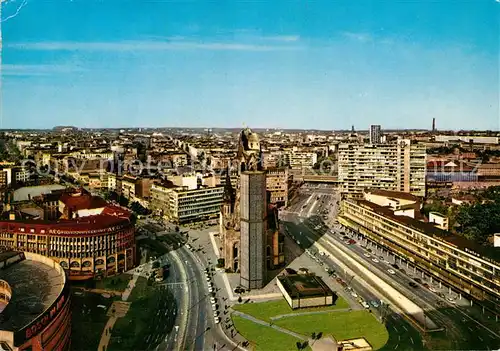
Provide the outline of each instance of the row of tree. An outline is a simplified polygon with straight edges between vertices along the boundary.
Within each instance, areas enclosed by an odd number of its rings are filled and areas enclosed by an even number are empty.
[[[478,193],[478,201],[470,205],[464,205],[459,208],[455,216],[455,220],[458,225],[457,229],[458,233],[469,239],[473,240],[481,244],[486,243],[489,237],[495,233],[500,233],[500,186],[491,187],[480,193]]]

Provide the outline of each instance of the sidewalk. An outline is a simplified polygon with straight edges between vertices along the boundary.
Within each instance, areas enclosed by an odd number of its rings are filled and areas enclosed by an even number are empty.
[[[265,326],[270,327],[278,331],[292,336],[299,339],[304,340],[304,341],[309,339],[308,338],[302,335],[293,332],[270,323],[263,321],[252,316],[238,311],[233,311],[232,313],[246,319],[258,324]]]

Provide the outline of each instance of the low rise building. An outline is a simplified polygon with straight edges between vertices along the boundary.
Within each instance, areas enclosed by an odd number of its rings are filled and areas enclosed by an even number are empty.
[[[337,298],[335,294],[321,278],[312,274],[294,274],[290,275],[284,275],[278,276],[276,282],[285,299],[292,309],[304,308],[309,307],[328,306],[334,304]]]

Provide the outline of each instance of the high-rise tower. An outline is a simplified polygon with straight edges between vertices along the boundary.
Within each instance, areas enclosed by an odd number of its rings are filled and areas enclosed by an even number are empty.
[[[265,286],[266,278],[266,254],[265,250],[266,244],[267,220],[266,187],[266,174],[262,171],[243,171],[240,176],[240,191],[241,245],[240,268],[240,282],[241,286],[247,289],[259,289]]]
[[[370,141],[370,144],[380,144],[381,138],[381,126],[379,125],[371,125],[370,128],[370,133],[369,137]]]

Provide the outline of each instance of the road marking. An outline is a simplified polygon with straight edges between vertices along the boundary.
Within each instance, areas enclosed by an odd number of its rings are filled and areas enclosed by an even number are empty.
[[[412,343],[413,345],[414,343],[414,341],[412,337],[410,337],[410,339]]]
[[[472,331],[474,330],[470,327],[467,328],[471,331]]]
[[[404,325],[403,324],[403,328],[407,331],[408,331],[407,327]]]
[[[478,336],[478,339],[479,337],[480,341],[482,341],[484,340],[480,337],[482,336]]]
[[[399,344],[397,344],[395,348],[395,350],[398,348]]]
[[[393,327],[396,332],[399,332],[397,328],[394,326]]]

